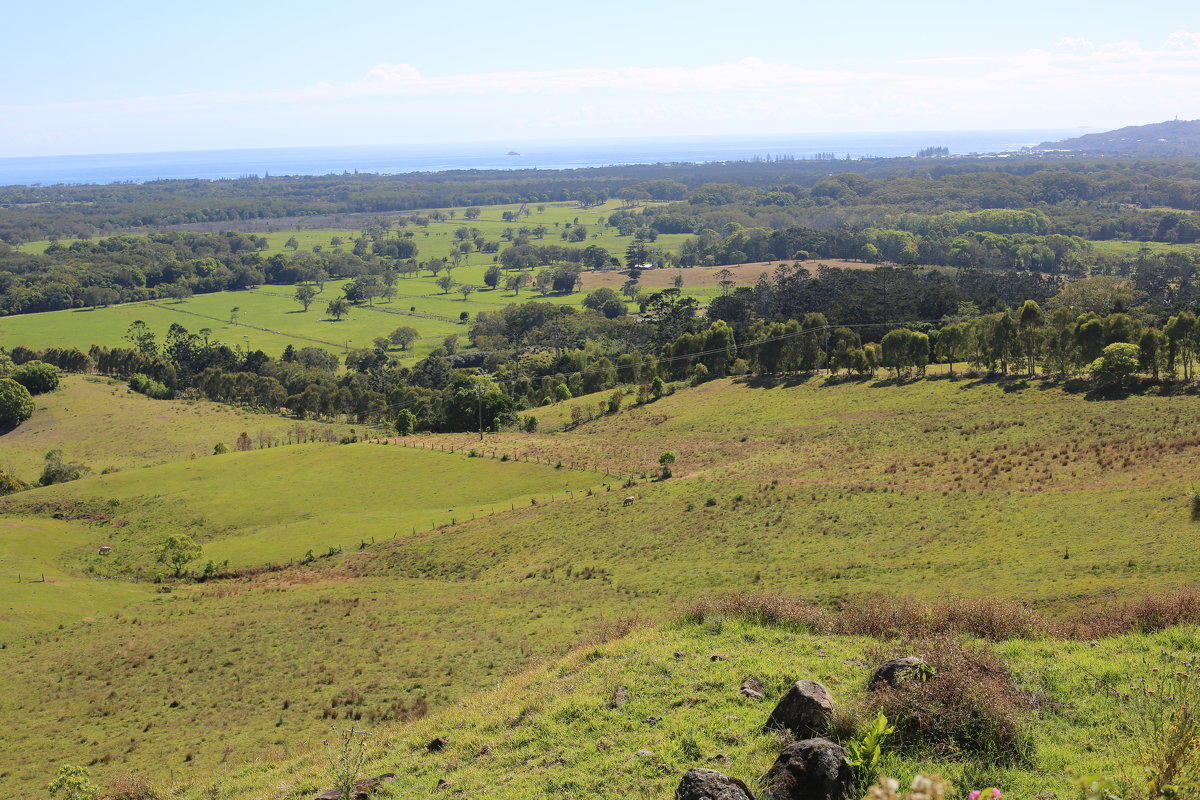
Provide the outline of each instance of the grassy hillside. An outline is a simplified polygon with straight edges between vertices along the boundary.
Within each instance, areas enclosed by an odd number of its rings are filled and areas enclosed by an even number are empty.
[[[102,581],[80,575],[77,571],[64,566],[65,554],[95,546],[98,538],[96,534],[80,526],[57,520],[5,518],[0,520],[0,642],[6,646],[14,640],[109,614],[146,597],[151,591],[148,585],[114,581]]]
[[[536,464],[469,457],[465,455],[370,444],[344,445],[319,443],[287,446],[179,462],[145,470],[102,475],[13,495],[3,500],[4,513],[92,513],[111,517],[93,526],[104,530],[114,549],[110,555],[86,555],[83,563],[100,573],[129,574],[136,569],[154,570],[153,551],[168,533],[186,532],[205,546],[202,559],[241,567],[302,560],[309,549],[318,555],[332,548],[354,549],[364,542],[391,540],[470,518],[570,497],[602,482],[596,474]]]
[[[637,631],[613,642],[579,649],[563,660],[530,671],[447,711],[400,729],[357,723],[369,734],[366,776],[392,771],[399,776],[382,797],[430,796],[436,787],[461,796],[514,798],[669,797],[684,771],[701,766],[727,772],[754,787],[780,752],[781,737],[761,729],[774,701],[797,679],[818,679],[830,689],[838,709],[872,713],[865,687],[872,666],[884,658],[945,647],[933,641],[878,641],[864,637],[824,636],[730,618]],[[907,780],[919,772],[943,774],[962,791],[998,785],[1010,797],[1075,796],[1079,777],[1133,775],[1128,712],[1098,686],[1092,675],[1128,691],[1146,674],[1145,660],[1163,652],[1186,656],[1200,646],[1196,628],[1179,628],[1153,635],[1129,635],[1087,643],[1046,639],[1016,640],[980,646],[1008,663],[1018,688],[1038,701],[1023,714],[1030,737],[1028,756],[1002,766],[980,758],[935,758],[927,747],[886,750],[881,772]],[[300,798],[329,787],[325,755],[315,738],[248,762],[232,757],[232,770],[194,783],[180,794],[185,797]],[[748,678],[761,682],[766,699],[757,702],[737,691]],[[436,737],[446,738],[444,750],[429,753],[426,745]],[[613,701],[620,686],[628,698],[618,707]]]
[[[87,479],[17,495],[3,502],[4,513],[45,518],[58,511],[96,510],[114,520],[83,530],[116,546],[108,558],[77,548],[68,557],[105,572],[151,565],[149,549],[168,531],[187,530],[206,543],[203,558],[242,564],[299,561],[308,549],[346,548],[346,554],[251,580],[186,588],[39,642],[0,650],[7,716],[22,721],[0,737],[6,768],[35,783],[53,758],[98,763],[105,774],[131,769],[178,775],[216,770],[228,744],[240,758],[322,736],[350,697],[352,713],[375,721],[412,715],[418,698],[437,709],[534,658],[558,652],[600,622],[635,615],[657,619],[690,598],[726,590],[780,590],[822,602],[883,591],[917,597],[1008,597],[1031,600],[1053,613],[1192,582],[1200,564],[1184,493],[1194,469],[1200,411],[1189,397],[1144,396],[1101,402],[1056,386],[941,379],[906,384],[809,382],[773,385],[718,380],[557,434],[491,434],[479,459],[463,455],[479,443],[468,436],[438,436],[435,445],[457,453],[394,445],[305,445],[207,458]],[[676,477],[662,483],[642,478],[665,448],[677,452]],[[635,474],[637,484],[546,466],[558,461]],[[76,682],[70,691],[56,683],[60,671]],[[53,675],[41,668],[48,659],[62,666]],[[87,737],[70,734],[87,720]],[[136,734],[150,722],[154,737]]]
[[[298,424],[296,420],[277,415],[252,413],[208,401],[153,400],[128,389],[127,383],[94,376],[64,375],[59,390],[36,397],[36,410],[30,419],[0,436],[0,465],[13,469],[20,478],[32,482],[38,479],[46,451],[60,448],[68,460],[84,463],[97,472],[107,468],[124,470],[210,455],[217,441],[232,447],[243,431],[257,443],[271,436],[283,441]],[[298,426],[307,431],[327,432],[340,437],[349,431],[350,425],[305,421]]]

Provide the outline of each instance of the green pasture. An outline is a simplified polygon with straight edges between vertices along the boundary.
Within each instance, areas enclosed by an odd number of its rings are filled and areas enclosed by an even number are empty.
[[[339,283],[327,283],[324,292],[306,313],[293,298],[293,286],[270,286],[255,290],[197,295],[182,302],[162,301],[116,305],[105,308],[69,310],[0,318],[0,345],[10,348],[21,344],[32,347],[78,347],[85,350],[91,345],[128,346],[123,336],[134,321],[143,320],[162,340],[171,324],[178,323],[194,333],[206,328],[211,331],[210,339],[244,349],[260,349],[277,357],[289,344],[296,348],[317,347],[340,353],[348,347],[370,347],[373,340],[403,326],[415,327],[422,336],[406,354],[396,350],[398,357],[417,358],[442,345],[445,336],[457,333],[465,339],[466,328],[457,321],[434,316],[442,301],[417,304],[419,311],[423,304],[429,317],[417,316],[407,311],[414,302],[396,300],[389,304],[356,307],[338,322],[324,313],[330,299],[340,295]],[[230,318],[234,307],[239,308],[236,325]]]
[[[47,632],[56,626],[73,625],[83,619],[89,620],[112,613],[148,596],[151,588],[145,584],[101,580],[84,576],[64,566],[64,561],[92,551],[106,542],[106,532],[59,520],[7,517],[0,520],[0,643],[8,644],[23,637]]]
[[[232,768],[280,762],[284,755],[319,749],[334,724],[379,730],[492,686],[536,655],[542,657],[562,652],[596,623],[589,605],[601,596],[615,603],[612,588],[580,578],[564,589],[417,578],[362,577],[338,568],[334,574],[316,570],[190,588],[182,587],[80,625],[0,648],[0,711],[8,723],[0,733],[0,768],[6,792],[40,792],[62,763],[89,765],[99,783],[118,775],[142,774],[159,786],[176,781],[209,782]]]
[[[682,603],[724,591],[778,592],[832,604],[849,597],[881,593],[930,600],[961,596],[1027,600],[1049,614],[1095,608],[1098,613],[1134,596],[1193,584],[1200,567],[1186,494],[1192,480],[1200,409],[1189,395],[1097,400],[1050,381],[716,380],[560,432],[410,437],[405,445],[308,444],[185,460],[37,489],[0,500],[1,520],[88,512],[110,516],[94,523],[69,523],[89,538],[53,558],[99,573],[154,572],[153,550],[169,531],[191,533],[205,547],[194,567],[229,559],[232,565],[293,564],[255,578],[180,587],[108,617],[0,651],[0,711],[16,722],[0,735],[0,770],[35,787],[53,767],[52,758],[95,764],[98,776],[144,771],[200,791],[228,769],[242,796],[262,796],[284,782],[301,797],[316,781],[310,761],[291,761],[347,721],[382,732],[414,714],[420,699],[434,711],[491,685],[514,669],[557,654],[601,623],[633,616],[667,620]],[[553,743],[588,723],[577,707],[632,676],[613,671],[551,701],[557,723],[519,731],[511,758],[536,759],[534,770],[504,770],[508,797],[593,795],[592,774],[614,774],[608,755],[590,757]],[[660,651],[731,653],[741,659],[706,669],[761,673],[775,686],[802,665],[853,699],[860,643],[825,640],[828,670],[800,661],[808,646],[800,639],[780,656],[774,634],[727,627],[733,638],[687,641],[664,633]],[[701,718],[673,705],[668,716],[637,705],[637,719],[662,715],[664,745],[647,746],[621,719],[598,734],[625,756],[643,748],[662,753],[657,782],[669,782],[698,751],[671,757],[689,729],[702,755],[721,742],[736,774],[754,774],[768,757],[768,741],[729,727],[729,745]],[[1036,770],[951,773],[1025,789],[1038,776],[1058,792],[1066,764],[1105,768],[1070,743],[1075,716],[1047,718]],[[1068,672],[1046,672],[1090,652],[1062,642],[1002,645],[1023,679],[1088,714],[1089,704]],[[736,715],[726,673],[675,673],[683,664],[660,656],[646,638],[613,660],[661,676],[662,693],[721,694],[696,706]],[[594,409],[609,395],[582,397],[540,411],[544,428],[569,421],[566,409]],[[1160,640],[1133,638],[1101,651],[1121,663]],[[428,762],[468,789],[485,773]],[[674,451],[674,478],[655,480],[659,454]],[[434,716],[416,737],[479,712]],[[386,757],[416,776],[430,775],[407,762],[408,744]],[[734,644],[773,642],[770,655],[745,655]],[[256,785],[254,770],[271,763],[270,780]],[[599,468],[601,473],[553,467],[558,463]],[[82,544],[112,544],[106,557]]]
[[[34,415],[19,426],[0,435],[0,465],[28,483],[37,482],[47,450],[61,449],[66,460],[87,465],[94,473],[156,465],[210,455],[218,441],[232,447],[243,431],[258,445],[268,439],[284,440],[297,431],[327,433],[339,438],[347,433],[350,425],[309,421],[301,422],[276,414],[255,413],[208,401],[154,400],[130,390],[125,382],[93,376],[65,375],[57,391],[37,396]]]
[[[238,567],[301,561],[310,549],[317,556],[339,547],[350,552],[364,543],[381,542],[446,525],[534,504],[565,500],[601,483],[602,475],[552,466],[390,445],[307,444],[286,446],[177,462],[151,469],[100,475],[11,496],[5,501],[6,512],[92,510],[113,516],[113,553],[84,559],[89,568],[102,573],[130,573],[135,569],[162,572],[153,560],[155,547],[170,533],[186,532],[205,546],[201,560]]]

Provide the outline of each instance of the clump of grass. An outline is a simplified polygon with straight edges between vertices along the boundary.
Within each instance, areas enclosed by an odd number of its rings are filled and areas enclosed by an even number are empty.
[[[149,779],[142,775],[134,773],[119,775],[109,781],[108,791],[105,797],[109,800],[159,800],[160,796],[153,786]]]
[[[892,744],[898,748],[940,759],[976,759],[987,763],[1008,765],[1026,762],[1032,754],[1033,742],[1027,719],[1032,699],[1016,686],[1006,664],[990,651],[947,637],[927,641],[920,649],[924,660],[932,669],[931,676],[924,680],[907,681],[897,687],[875,690],[864,701],[879,709],[896,726]]]
[[[684,621],[701,622],[712,616],[732,616],[767,625],[784,626],[815,633],[871,636],[877,638],[924,637],[963,633],[994,641],[1018,638],[1034,638],[1054,632],[1054,626],[1031,610],[1020,604],[992,599],[963,600],[934,604],[911,602],[898,603],[892,597],[874,596],[846,601],[834,610],[780,595],[745,593],[735,593],[697,601],[683,615]]]
[[[1200,624],[1200,590],[1192,587],[1176,591],[1149,594],[1114,609],[1108,609],[1101,615],[1090,613],[1063,624],[1063,635],[1079,639],[1094,639],[1128,632],[1151,633],[1175,626],[1189,624]]]

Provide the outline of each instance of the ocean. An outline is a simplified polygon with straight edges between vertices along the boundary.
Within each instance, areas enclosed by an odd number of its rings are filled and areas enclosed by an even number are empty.
[[[102,184],[177,179],[229,179],[249,176],[316,175],[360,172],[386,174],[456,170],[532,169],[563,169],[632,164],[733,161],[772,157],[811,158],[818,154],[833,153],[839,158],[896,157],[911,156],[927,146],[945,146],[955,155],[1012,152],[1026,146],[1079,135],[1083,130],[946,131],[801,134],[792,136],[734,137],[662,137],[620,140],[570,140],[491,143],[454,143],[378,146],[334,146],[0,158],[0,185]]]

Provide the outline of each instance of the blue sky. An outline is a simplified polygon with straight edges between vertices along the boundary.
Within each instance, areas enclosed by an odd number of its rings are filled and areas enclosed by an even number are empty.
[[[985,6],[956,2],[624,2],[346,2],[341,4],[296,2],[49,2],[7,9],[0,110],[0,156],[250,147],[705,134],[771,134],[831,131],[1105,127],[1200,116],[1200,11],[1196,3],[1016,2]]]

